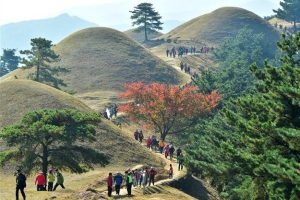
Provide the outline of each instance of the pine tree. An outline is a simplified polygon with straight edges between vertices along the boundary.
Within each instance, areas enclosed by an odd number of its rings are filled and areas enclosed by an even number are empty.
[[[156,33],[158,32],[155,30],[162,30],[162,29],[161,25],[164,23],[161,23],[161,17],[158,12],[154,11],[153,4],[149,3],[142,3],[137,5],[133,11],[128,11],[132,13],[131,19],[134,20],[132,24],[132,26],[138,25],[138,28],[134,30],[136,31],[134,32],[138,32],[138,33],[143,31],[145,35],[145,41],[148,41],[148,37],[147,34]]]
[[[14,70],[18,68],[19,63],[21,59],[21,57],[15,55],[16,49],[3,49],[3,54],[0,58],[0,76],[1,76]]]
[[[272,10],[276,13],[275,17],[288,21],[293,23],[295,33],[297,30],[297,23],[300,23],[300,0],[284,0],[280,2],[280,7],[281,5],[282,9],[280,8],[277,10]]]
[[[35,74],[29,74],[29,78],[36,81],[48,84],[60,90],[59,85],[66,86],[62,79],[57,78],[59,72],[69,72],[69,70],[65,68],[59,67],[54,67],[49,64],[61,61],[60,60],[59,57],[51,48],[53,46],[52,41],[48,40],[44,38],[35,38],[31,40],[31,50],[21,50],[20,53],[26,55],[27,57],[22,59],[21,64],[24,64],[23,69],[28,69],[36,66]]]
[[[100,122],[100,118],[98,114],[94,113],[90,114],[68,109],[62,110],[43,110],[30,111],[25,115],[20,123],[3,128],[0,138],[4,140],[10,149],[0,152],[0,163],[2,166],[9,163],[15,164],[22,168],[25,173],[35,172],[41,169],[45,175],[49,165],[52,167],[56,167],[69,170],[75,173],[81,173],[86,172],[87,169],[93,169],[95,163],[104,166],[108,164],[108,158],[101,153],[83,144],[84,141],[94,142],[96,132],[95,125]]]

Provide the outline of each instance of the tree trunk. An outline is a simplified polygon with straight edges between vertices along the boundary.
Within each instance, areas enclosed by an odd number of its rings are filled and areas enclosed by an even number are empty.
[[[43,154],[42,158],[43,156],[42,161],[42,170],[45,177],[46,177],[48,165],[48,150],[46,145],[43,145]]]
[[[41,66],[37,65],[36,77],[36,81],[39,81],[39,73],[40,67]]]
[[[144,26],[145,40],[146,41],[148,41],[147,34],[147,29],[146,16],[144,16],[145,21]]]

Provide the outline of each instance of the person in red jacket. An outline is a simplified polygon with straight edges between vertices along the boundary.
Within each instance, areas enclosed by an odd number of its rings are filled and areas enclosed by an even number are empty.
[[[109,173],[109,175],[107,179],[108,192],[108,196],[111,197],[112,191],[113,180],[112,173]]]
[[[37,187],[37,191],[41,191],[45,190],[46,182],[45,176],[44,176],[43,172],[38,172],[40,173],[36,176],[35,180],[35,184]]]
[[[152,144],[152,141],[150,137],[148,137],[148,139],[146,141],[147,148],[151,149],[150,148]]]

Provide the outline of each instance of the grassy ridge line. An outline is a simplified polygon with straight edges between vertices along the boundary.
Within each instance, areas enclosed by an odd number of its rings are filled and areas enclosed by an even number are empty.
[[[234,36],[237,34],[238,30],[247,26],[247,28],[252,29],[255,34],[260,33],[264,33],[266,37],[266,41],[274,44],[275,49],[275,41],[280,40],[280,33],[267,21],[260,17],[254,13],[244,9],[236,7],[222,7],[212,12],[195,18],[179,26],[168,33],[158,38],[170,38],[173,40],[194,40],[199,41],[206,44],[210,46],[218,46],[222,42],[224,37],[230,36]]]

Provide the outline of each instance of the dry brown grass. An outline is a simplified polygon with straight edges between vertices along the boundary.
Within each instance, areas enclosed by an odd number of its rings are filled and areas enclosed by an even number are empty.
[[[145,38],[144,32],[137,33],[133,31],[137,28],[133,28],[131,29],[130,29],[126,31],[123,32],[135,40],[141,43],[144,42]],[[159,32],[157,33],[149,34],[147,35],[149,40],[156,38],[163,35],[163,34]]]
[[[257,15],[247,10],[241,8],[233,7],[224,7],[216,10],[208,14],[202,15],[187,22],[179,26],[168,33],[160,37],[165,39],[170,38],[173,40],[193,40],[201,42],[206,44],[210,46],[217,46],[222,42],[224,37],[229,36],[234,36],[237,34],[238,30],[247,26],[247,28],[252,29],[254,33],[264,33],[266,37],[266,41],[270,42],[275,45],[275,41],[279,40],[280,38],[279,32],[268,22]]]

